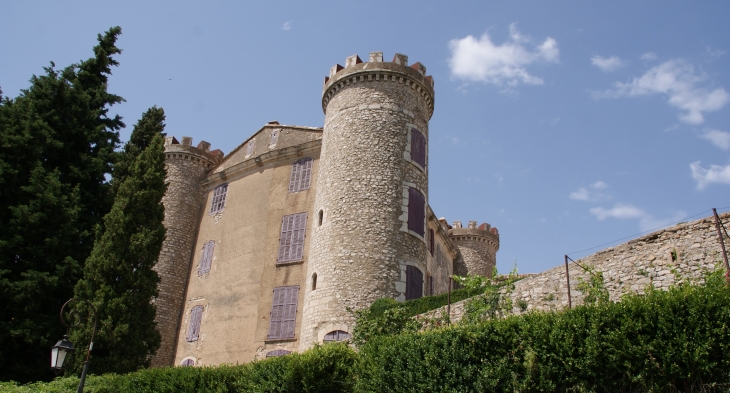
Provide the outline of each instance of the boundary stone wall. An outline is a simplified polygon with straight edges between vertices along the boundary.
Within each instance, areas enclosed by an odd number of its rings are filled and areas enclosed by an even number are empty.
[[[618,301],[626,292],[641,293],[650,285],[660,289],[666,289],[673,285],[686,280],[700,282],[705,273],[720,268],[724,269],[720,244],[713,215],[699,220],[680,224],[643,236],[620,245],[603,250],[570,263],[569,267],[572,302],[573,306],[583,304],[583,295],[577,288],[580,279],[589,280],[589,275],[579,265],[590,266],[603,273],[605,286],[609,292],[611,301]],[[518,301],[524,301],[527,305],[526,311],[535,310],[546,311],[559,310],[568,306],[568,299],[565,266],[561,265],[516,282],[515,287],[510,296],[514,307],[512,312],[519,315]],[[469,298],[451,305],[451,322],[460,322],[464,312],[464,306]],[[446,310],[446,306],[423,314],[422,318],[439,318]],[[726,230],[730,225],[730,212],[718,215]],[[725,235],[726,250],[730,243]]]

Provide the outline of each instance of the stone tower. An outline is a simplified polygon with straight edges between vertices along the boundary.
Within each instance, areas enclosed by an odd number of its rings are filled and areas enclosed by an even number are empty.
[[[449,236],[460,251],[463,261],[458,261],[457,265],[464,265],[462,266],[454,266],[455,274],[459,275],[474,274],[490,277],[496,265],[496,253],[499,248],[499,234],[497,228],[485,223],[478,226],[476,221],[469,221],[467,228],[462,228],[461,221],[455,221],[449,231]]]
[[[200,219],[204,191],[202,181],[211,167],[222,159],[223,153],[218,150],[209,152],[209,142],[201,141],[196,147],[192,147],[192,138],[184,136],[182,145],[173,137],[167,137],[165,141],[165,152],[168,187],[162,201],[165,208],[164,224],[167,232],[158,261],[154,268],[160,276],[159,291],[158,297],[154,301],[157,309],[156,322],[162,338],[160,347],[152,361],[152,366],[159,367],[173,365],[175,346],[190,268],[198,223]]]
[[[434,109],[433,79],[425,73],[425,67],[419,63],[408,66],[408,57],[397,53],[392,62],[383,62],[382,52],[372,52],[368,62],[364,62],[356,55],[346,58],[345,68],[338,64],[333,67],[323,86],[322,105],[325,115],[320,167],[314,209],[317,215],[312,222],[313,235],[308,263],[300,342],[300,351],[323,339],[327,331],[340,330],[351,332],[352,316],[346,309],[363,307],[382,297],[403,299],[406,288],[406,266],[411,265],[425,272],[427,245],[424,235],[425,218],[413,217],[426,214],[428,199],[427,152],[428,124]]]

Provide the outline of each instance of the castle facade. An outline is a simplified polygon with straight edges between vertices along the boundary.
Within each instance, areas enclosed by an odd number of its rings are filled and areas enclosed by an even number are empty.
[[[161,278],[156,304],[158,328],[162,335],[162,344],[153,360],[153,366],[195,366],[245,362],[307,349],[316,343],[349,339],[354,321],[349,309],[364,308],[379,298],[390,297],[400,301],[448,292],[450,274],[492,274],[500,241],[497,229],[471,220],[465,229],[458,220],[449,226],[444,218],[437,219],[428,203],[428,152],[429,122],[434,110],[434,81],[420,62],[409,66],[407,55],[396,54],[391,62],[384,62],[382,52],[372,52],[365,63],[357,55],[346,58],[345,66],[335,65],[323,82],[322,107],[325,115],[324,128],[282,125],[271,121],[226,156],[204,141],[194,146],[190,137],[168,137],[165,144],[168,190],[163,200],[167,235],[156,269]]]

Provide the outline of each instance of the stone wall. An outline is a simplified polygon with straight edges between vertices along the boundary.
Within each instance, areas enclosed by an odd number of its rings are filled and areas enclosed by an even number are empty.
[[[157,310],[156,322],[162,338],[160,347],[152,360],[152,367],[161,367],[173,365],[176,335],[180,320],[184,296],[201,208],[203,194],[201,183],[209,169],[221,159],[221,155],[209,152],[209,144],[203,141],[196,147],[192,147],[192,138],[184,137],[182,145],[173,137],[167,137],[165,143],[166,167],[168,188],[162,200],[165,210],[164,224],[167,232],[158,261],[154,268],[160,276],[160,282],[158,286],[158,296],[154,301]]]
[[[469,274],[474,274],[490,277],[496,265],[496,253],[499,248],[499,236],[497,228],[492,228],[488,223],[483,223],[477,227],[476,221],[469,221],[467,228],[462,228],[461,221],[455,221],[452,228],[449,231],[449,237],[459,250],[462,256],[463,267],[459,266],[456,270],[461,272],[465,271]]]
[[[705,273],[719,267],[723,268],[721,249],[713,215],[700,220],[684,223],[646,235],[623,244],[603,250],[589,256],[570,263],[569,267],[572,302],[573,306],[583,303],[583,294],[576,289],[580,279],[588,280],[589,276],[580,265],[589,266],[603,273],[605,286],[608,290],[612,301],[619,301],[622,295],[630,292],[642,293],[649,284],[660,289],[666,289],[672,285],[685,280],[699,282]],[[568,299],[565,266],[561,265],[544,272],[523,279],[515,283],[515,287],[510,296],[514,306],[513,312],[519,314],[518,300],[527,303],[526,311],[535,310],[547,311],[563,309],[568,306]],[[451,305],[451,322],[458,322],[463,315],[464,304],[468,299]],[[423,314],[429,318],[440,317],[445,311],[445,307]],[[730,227],[730,212],[719,215],[725,228]],[[726,250],[730,244],[730,241],[725,237]]]

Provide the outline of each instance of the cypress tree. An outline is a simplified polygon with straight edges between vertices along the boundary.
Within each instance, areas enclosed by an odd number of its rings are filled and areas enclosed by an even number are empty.
[[[120,162],[125,164],[115,175],[114,183],[117,190],[112,209],[104,218],[104,228],[98,232],[94,248],[84,267],[84,275],[75,288],[75,295],[89,300],[96,306],[99,323],[93,351],[90,372],[97,374],[109,372],[125,373],[149,366],[151,357],[159,347],[160,336],[155,323],[155,306],[151,302],[157,295],[158,274],[152,269],[157,261],[165,234],[163,223],[164,209],[161,200],[166,190],[163,133],[164,111],[158,108],[150,108],[135,127],[130,140],[125,146],[124,155]],[[72,330],[71,340],[79,347],[85,346],[90,340],[92,324],[87,324],[81,329]],[[76,353],[75,372],[79,371],[86,353],[84,349]]]
[[[109,116],[109,107],[124,100],[120,97],[107,92],[107,82],[112,66],[118,65],[113,56],[122,52],[114,45],[121,28],[115,27],[99,37],[92,58],[58,71],[53,63],[45,69],[45,75],[31,77],[30,87],[14,99],[0,98],[0,233],[0,380],[14,380],[20,382],[49,379],[54,376],[49,367],[50,347],[66,332],[58,318],[59,307],[73,295],[73,289],[82,272],[82,262],[89,256],[93,243],[94,229],[111,207],[110,187],[105,177],[111,173],[119,140],[117,131],[124,125],[119,116]]]

